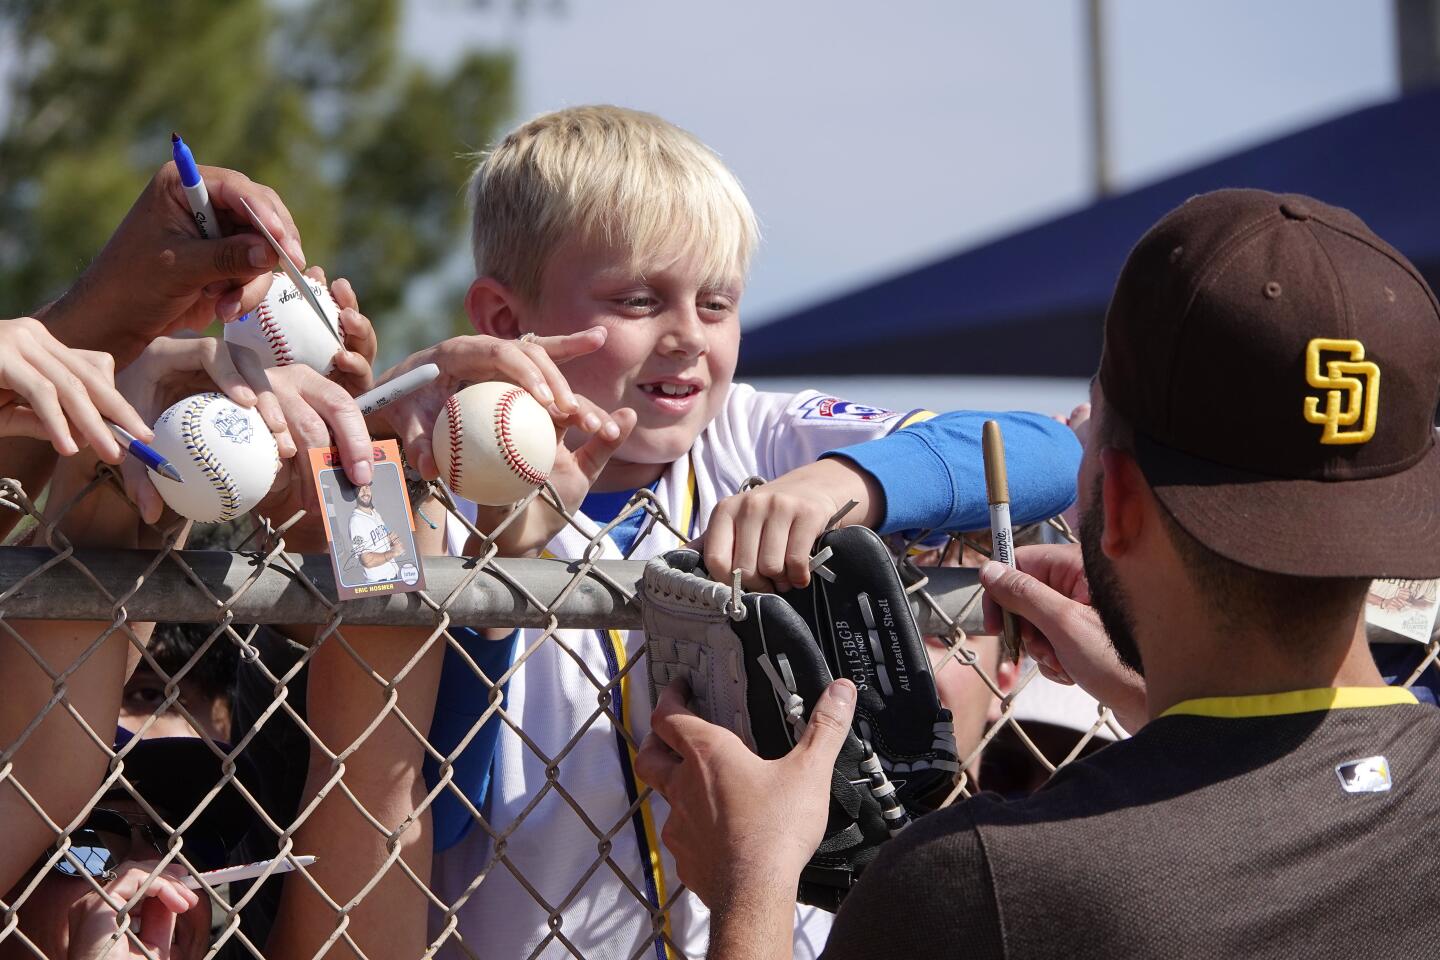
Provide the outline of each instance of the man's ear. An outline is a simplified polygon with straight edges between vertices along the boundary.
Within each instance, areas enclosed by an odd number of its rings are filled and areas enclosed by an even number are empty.
[[[519,298],[508,286],[491,277],[479,277],[472,283],[466,294],[465,305],[471,324],[477,333],[503,339],[517,339],[521,334],[519,311]]]
[[[1009,696],[1014,690],[1020,671],[1020,664],[1011,660],[1002,654],[999,659],[994,675],[995,684],[1003,697]],[[987,727],[1000,719],[1003,710],[1004,702],[1001,698],[991,697],[986,719]]]
[[[1100,546],[1108,558],[1117,559],[1133,548],[1144,532],[1149,511],[1156,505],[1144,475],[1131,454],[1113,447],[1107,447],[1100,452],[1102,474],[1101,478],[1104,513],[1104,529]]]

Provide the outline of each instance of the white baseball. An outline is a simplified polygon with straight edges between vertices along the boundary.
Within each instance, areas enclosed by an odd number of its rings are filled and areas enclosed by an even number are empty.
[[[306,281],[320,303],[330,327],[328,331],[292,281],[285,274],[276,274],[263,301],[243,319],[224,325],[225,342],[249,348],[256,353],[267,367],[305,364],[328,376],[333,368],[333,359],[340,346],[337,337],[340,333],[339,309],[326,285],[307,277]]]
[[[280,466],[276,441],[257,410],[240,407],[218,392],[193,395],[169,407],[155,422],[153,447],[179,471],[184,482],[178,483],[153,472],[149,476],[167,505],[177,513],[196,522],[225,522],[249,512],[270,490]]]
[[[544,407],[522,388],[506,382],[495,381],[472,385],[451,396],[441,411],[432,434],[434,456],[441,476],[453,492],[478,504],[496,506],[516,502],[546,481],[555,461],[557,442],[555,423]]]

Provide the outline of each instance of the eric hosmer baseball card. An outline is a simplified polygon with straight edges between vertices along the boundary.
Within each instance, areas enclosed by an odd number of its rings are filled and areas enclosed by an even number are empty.
[[[414,521],[405,487],[397,441],[385,440],[373,445],[373,483],[356,488],[344,474],[336,448],[309,450],[310,463],[323,513],[340,601],[387,593],[417,591],[424,586],[423,568],[414,541]]]

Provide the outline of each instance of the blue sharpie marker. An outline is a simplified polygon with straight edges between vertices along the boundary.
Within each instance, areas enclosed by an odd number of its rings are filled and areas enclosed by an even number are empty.
[[[173,481],[180,483],[184,482],[180,473],[165,457],[118,425],[107,421],[107,424],[118,438],[127,446],[128,452],[149,469]]]

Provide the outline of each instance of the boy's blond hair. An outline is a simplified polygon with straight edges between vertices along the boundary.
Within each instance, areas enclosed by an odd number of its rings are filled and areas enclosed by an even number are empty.
[[[493,277],[532,301],[538,297],[544,268],[555,248],[572,237],[618,245],[631,251],[635,269],[665,267],[654,258],[662,254],[699,255],[705,282],[717,284],[738,277],[743,280],[759,235],[755,215],[738,181],[714,153],[696,137],[655,115],[612,106],[583,106],[545,114],[517,128],[481,159],[472,176],[473,248],[477,275]]]

